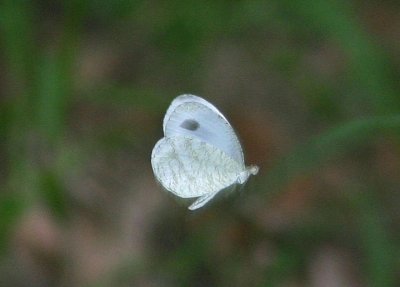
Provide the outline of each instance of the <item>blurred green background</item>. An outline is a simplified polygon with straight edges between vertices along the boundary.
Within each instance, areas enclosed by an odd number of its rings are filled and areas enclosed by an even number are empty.
[[[260,1],[97,1],[20,1],[2,0],[0,6],[0,286],[290,286],[369,286],[384,287],[400,285],[400,2],[387,0],[347,1],[336,0]],[[164,191],[155,181],[150,164],[150,155],[155,142],[162,137],[162,118],[171,100],[181,93],[194,93],[214,103],[230,120],[242,141],[247,163],[258,164],[261,170],[241,191],[220,198],[195,213],[187,210],[188,202],[181,202]]]

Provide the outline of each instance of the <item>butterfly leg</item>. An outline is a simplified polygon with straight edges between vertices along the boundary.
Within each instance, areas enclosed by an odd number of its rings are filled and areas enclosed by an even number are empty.
[[[219,191],[216,192],[204,195],[200,197],[195,201],[189,207],[190,210],[194,210],[199,208],[203,206],[213,198]]]

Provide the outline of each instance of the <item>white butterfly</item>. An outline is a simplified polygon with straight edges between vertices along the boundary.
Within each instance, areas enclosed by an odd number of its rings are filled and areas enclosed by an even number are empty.
[[[167,111],[163,121],[164,137],[157,142],[152,152],[151,161],[154,174],[160,183],[169,191],[182,198],[197,198],[188,209],[193,210],[201,207],[209,201],[221,190],[239,184],[244,184],[251,174],[256,175],[259,168],[253,165],[248,167],[245,166],[243,152],[239,141],[232,127],[219,110],[210,103],[200,97],[192,95],[181,95],[174,99]]]

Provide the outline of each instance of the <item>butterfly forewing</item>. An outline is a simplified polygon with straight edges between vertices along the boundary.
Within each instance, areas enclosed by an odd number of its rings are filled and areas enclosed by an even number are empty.
[[[189,96],[183,96],[185,100],[174,104],[175,100],[169,109],[164,119],[164,129],[165,137],[172,137],[178,135],[182,136],[195,137],[221,150],[240,164],[244,165],[244,161],[242,149],[239,141],[232,127],[226,119],[214,106],[202,99],[200,101],[195,99],[199,97],[192,98]]]
[[[163,129],[165,133],[166,125],[167,123],[169,118],[176,108],[178,106],[185,103],[193,102],[201,104],[211,109],[214,113],[218,114],[227,122],[228,122],[224,115],[214,106],[210,103],[202,98],[191,94],[185,94],[177,97],[172,101],[165,115],[163,122]]]

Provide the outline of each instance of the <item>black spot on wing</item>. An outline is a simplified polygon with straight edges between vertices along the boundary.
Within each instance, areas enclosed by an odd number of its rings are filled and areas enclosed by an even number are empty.
[[[198,122],[192,119],[188,119],[184,121],[183,121],[180,126],[181,127],[188,130],[193,131],[197,130],[200,126]]]

